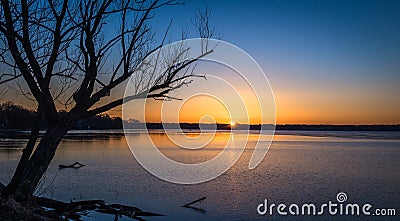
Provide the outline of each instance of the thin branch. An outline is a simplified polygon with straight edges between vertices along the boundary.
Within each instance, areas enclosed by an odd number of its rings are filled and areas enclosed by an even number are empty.
[[[11,78],[1,81],[0,82],[0,84],[3,84],[16,79],[22,76],[22,74],[17,74],[19,75],[16,75]],[[1,80],[1,76],[0,79]]]

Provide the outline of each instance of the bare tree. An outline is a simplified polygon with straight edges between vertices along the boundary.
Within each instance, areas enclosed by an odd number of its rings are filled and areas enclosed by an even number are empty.
[[[142,70],[140,63],[163,45],[164,40],[156,44],[153,30],[149,24],[156,10],[161,7],[178,4],[175,0],[153,0],[149,1],[111,0],[85,0],[79,1],[57,0],[25,0],[17,1],[1,0],[0,13],[0,62],[6,67],[0,79],[1,84],[18,80],[25,95],[36,102],[37,106],[29,139],[11,181],[5,188],[5,193],[24,197],[32,195],[39,182],[49,165],[61,140],[75,122],[81,119],[101,113],[121,105],[130,100],[152,98],[163,99],[170,98],[168,94],[172,91],[189,82],[188,78],[197,76],[192,72],[183,71],[200,58],[211,51],[207,49],[199,57],[189,58],[183,62],[173,63],[157,78],[150,78],[151,70]],[[110,102],[105,102],[113,89],[127,80],[133,75],[137,81],[137,92],[124,99],[119,98]],[[202,23],[202,17],[195,21],[200,27],[201,37],[211,38],[207,15],[206,23]],[[39,123],[44,119],[49,127],[39,140]],[[60,115],[57,109],[61,104],[69,109],[65,115]],[[175,56],[183,56],[186,49],[182,48]]]

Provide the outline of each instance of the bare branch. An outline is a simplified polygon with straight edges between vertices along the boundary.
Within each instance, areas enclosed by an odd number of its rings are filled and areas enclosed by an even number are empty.
[[[15,76],[10,75],[13,77],[3,80],[1,80],[3,76],[6,76],[4,75],[0,76],[0,84],[3,84],[14,80],[22,76],[22,74],[17,74],[19,75],[13,75]]]

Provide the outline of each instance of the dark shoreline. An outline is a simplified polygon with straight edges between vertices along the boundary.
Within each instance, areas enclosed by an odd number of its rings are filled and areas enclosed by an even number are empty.
[[[251,125],[239,124],[232,126],[228,124],[216,124],[218,125],[210,124],[184,123],[176,124],[178,123],[146,123],[146,126],[142,123],[137,123],[131,124],[127,123],[129,124],[125,124],[125,129],[140,129],[145,128],[151,130],[173,129],[192,130],[238,130],[269,130],[274,129],[274,125],[268,124],[260,125],[262,124],[255,124]],[[275,128],[276,131],[284,130],[285,131],[290,131],[294,130],[299,131],[400,131],[400,124],[386,125],[336,125],[322,124],[318,125],[298,124],[284,124],[280,125],[276,125]],[[105,131],[116,130],[114,131],[122,130],[122,127],[101,128],[93,127],[74,127],[69,130],[91,131],[92,130]],[[29,130],[25,128],[0,128],[0,134],[11,132],[29,132]]]
[[[322,124],[318,125],[298,124],[277,124],[274,130],[288,130],[311,131],[400,131],[400,124],[386,125],[334,125]],[[259,129],[267,130],[272,129],[275,127],[271,124],[267,124],[261,125],[262,124],[244,125],[238,124],[234,126],[227,124],[217,124],[216,127],[217,130],[261,130]],[[166,123],[166,128],[178,128],[178,126],[182,129],[189,129],[198,130],[200,129],[200,125],[196,123],[183,123],[179,124],[173,123]],[[146,126],[149,129],[163,129],[163,124],[159,123],[147,123]],[[202,124],[201,127],[203,129],[214,129],[215,125],[206,124]],[[131,125],[133,130],[135,128],[135,124],[128,125],[129,128]]]
[[[400,125],[277,125],[276,127],[275,134],[289,135],[293,134],[309,136],[313,134],[317,136],[333,136],[328,132],[342,132],[340,137],[347,137],[346,132],[358,132],[358,136],[361,138],[366,136],[362,132],[376,132],[378,133],[375,138],[379,138],[379,132],[400,132]],[[90,129],[72,128],[70,132],[65,137],[65,139],[108,139],[125,135],[121,128],[99,129],[94,128]],[[28,139],[31,131],[24,129],[0,129],[0,138],[7,139],[7,138],[14,139]],[[227,124],[217,124],[217,131],[239,131],[248,130],[256,132],[260,130],[261,125],[236,125],[232,128]],[[185,132],[196,132],[200,130],[199,124],[183,123],[185,124],[180,124],[180,128]],[[163,129],[163,125],[160,123],[148,123],[147,128],[152,132],[158,133]],[[204,130],[214,131],[212,125],[203,125],[200,126]],[[170,128],[179,129],[178,124],[166,124],[165,128]],[[263,130],[268,130],[273,129],[273,125],[263,125]],[[132,129],[136,129],[140,128],[137,123],[135,127],[129,127]],[[42,130],[40,136],[46,131]]]

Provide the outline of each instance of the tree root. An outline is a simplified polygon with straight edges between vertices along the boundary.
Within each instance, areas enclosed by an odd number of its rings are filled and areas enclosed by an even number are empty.
[[[129,206],[117,204],[107,204],[102,200],[97,200],[79,201],[75,202],[67,203],[60,201],[42,197],[35,197],[34,202],[39,206],[49,209],[53,210],[63,218],[68,219],[76,220],[80,220],[81,216],[80,212],[95,211],[101,213],[116,215],[116,219],[119,216],[124,216],[138,220],[144,220],[140,217],[147,216],[163,216],[165,215],[149,212],[143,211],[136,207]]]
[[[2,192],[5,188],[5,185],[3,185],[0,181],[0,196]]]
[[[1,195],[1,190],[6,187],[0,183],[0,220],[32,220],[36,221],[59,220],[72,220],[76,221],[80,220],[87,212],[92,211],[107,214],[115,215],[115,221],[120,217],[125,216],[137,220],[145,220],[141,217],[154,216],[163,216],[165,215],[143,211],[136,207],[118,204],[107,204],[102,200],[91,200],[72,202],[69,203],[43,197],[33,197],[28,201],[22,204],[18,202],[12,197],[3,198]]]

